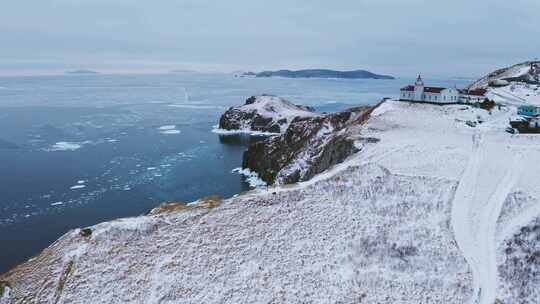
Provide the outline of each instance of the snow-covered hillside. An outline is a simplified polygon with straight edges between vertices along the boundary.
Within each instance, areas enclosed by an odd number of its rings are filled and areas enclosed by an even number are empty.
[[[214,132],[227,134],[234,133],[260,133],[278,134],[286,131],[291,122],[296,118],[301,118],[317,116],[311,108],[295,104],[281,97],[270,95],[261,95],[259,96],[253,96],[247,99],[244,105],[230,108],[220,117],[219,128]]]
[[[511,135],[504,132],[504,122],[513,112],[505,108],[489,112],[465,106],[434,106],[387,101],[375,110],[367,124],[357,127],[356,134],[380,139],[343,163],[307,182],[285,187],[261,188],[222,202],[198,202],[193,205],[167,209],[151,215],[99,224],[87,230],[69,232],[40,255],[1,277],[9,286],[9,296],[2,303],[21,303],[30,298],[37,303],[304,303],[470,303],[476,299],[491,304],[498,298],[508,303],[530,303],[517,300],[525,294],[526,299],[538,299],[540,286],[528,266],[536,263],[536,251],[529,254],[518,239],[533,240],[537,232],[535,222],[540,214],[540,180],[536,171],[522,169],[540,162],[540,138],[532,135]],[[480,116],[486,121],[476,129],[466,126],[465,121]]]
[[[525,103],[540,106],[540,62],[529,61],[519,64],[498,70],[491,73],[477,81],[470,86],[471,89],[483,88],[488,90],[487,97],[499,103],[512,105],[516,106]]]

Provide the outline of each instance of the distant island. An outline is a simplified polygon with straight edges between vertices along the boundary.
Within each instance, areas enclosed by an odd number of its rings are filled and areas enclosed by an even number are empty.
[[[83,69],[79,70],[67,71],[64,73],[69,74],[99,74],[99,72],[90,70],[86,70]]]
[[[294,71],[290,70],[264,71],[259,73],[249,72],[243,74],[242,76],[267,77],[275,77],[298,78],[332,78],[355,79],[395,79],[394,77],[387,75],[381,75],[377,74],[364,70],[343,71],[339,71],[326,69],[306,69],[304,70],[300,70]]]
[[[197,71],[185,69],[174,69],[176,70],[171,70],[170,73],[196,73]]]

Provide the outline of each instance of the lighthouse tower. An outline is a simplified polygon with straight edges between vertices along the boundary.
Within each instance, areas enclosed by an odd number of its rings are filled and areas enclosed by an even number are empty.
[[[424,83],[420,74],[419,74],[415,83],[414,91],[415,93],[414,97],[414,101],[421,101],[423,100],[424,88]]]

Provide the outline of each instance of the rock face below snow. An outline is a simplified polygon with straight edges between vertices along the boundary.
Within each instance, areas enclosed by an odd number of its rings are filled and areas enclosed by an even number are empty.
[[[293,104],[289,101],[280,97],[269,95],[251,96],[246,100],[245,105],[237,107],[232,107],[225,112],[221,117],[219,123],[219,128],[224,130],[233,131],[280,133],[284,132],[295,118],[311,117],[317,115],[312,108]]]
[[[284,134],[276,137],[271,137],[251,145],[244,154],[243,167],[255,172],[268,184],[289,184],[308,180],[332,166],[343,161],[358,150],[350,133],[346,128],[357,126],[366,120],[374,107],[357,107],[342,112],[311,117],[298,118],[294,119]]]

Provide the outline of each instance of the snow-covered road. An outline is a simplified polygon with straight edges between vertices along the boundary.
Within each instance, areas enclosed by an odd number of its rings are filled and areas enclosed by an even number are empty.
[[[523,161],[520,153],[514,153],[510,147],[500,148],[489,144],[480,131],[473,135],[472,153],[466,169],[460,181],[454,198],[452,214],[452,223],[456,240],[473,272],[475,295],[472,302],[482,304],[492,304],[496,300],[498,281],[496,255],[497,244],[495,238],[498,218],[506,198],[516,183],[522,168]]]

